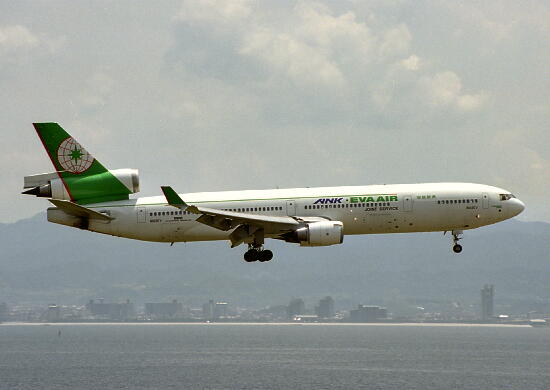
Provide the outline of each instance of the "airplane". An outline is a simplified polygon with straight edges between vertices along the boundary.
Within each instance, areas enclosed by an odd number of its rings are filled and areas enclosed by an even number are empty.
[[[273,258],[273,252],[264,248],[265,238],[276,239],[306,247],[342,245],[345,235],[427,232],[451,232],[454,253],[463,252],[459,242],[464,231],[507,220],[521,213],[526,206],[509,191],[489,185],[466,183],[431,183],[230,191],[177,194],[170,186],[162,186],[162,196],[130,198],[131,194],[139,193],[139,174],[137,169],[108,170],[73,138],[58,123],[33,123],[34,127],[55,168],[54,172],[24,177],[24,194],[47,198],[55,207],[47,208],[47,218],[50,222],[109,235],[145,241],[170,243],[200,241],[229,240],[232,248],[245,243],[248,248],[244,254],[245,262],[266,262]]]

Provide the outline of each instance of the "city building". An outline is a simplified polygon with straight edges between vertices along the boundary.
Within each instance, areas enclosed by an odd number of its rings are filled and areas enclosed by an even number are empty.
[[[46,321],[51,322],[59,321],[61,318],[61,308],[59,305],[55,304],[49,304],[45,316]]]
[[[145,314],[150,317],[158,319],[168,319],[180,317],[183,313],[183,307],[181,303],[174,299],[172,302],[148,303],[145,304]]]
[[[127,320],[135,317],[135,309],[133,304],[128,300],[124,303],[105,303],[103,299],[99,299],[99,302],[95,302],[94,300],[90,300],[86,307],[92,316],[96,317],[99,319],[122,320]]]
[[[296,298],[291,300],[287,308],[287,318],[292,319],[296,316],[302,315],[305,314],[305,305],[303,300],[299,298]]]
[[[357,309],[350,311],[350,322],[372,322],[387,318],[387,309],[377,306],[368,306],[359,304]]]
[[[221,318],[225,318],[229,316],[228,307],[228,302],[213,302],[215,301],[210,299],[208,303],[203,304],[203,318],[206,320],[216,320]]]
[[[214,318],[214,300],[210,299],[208,303],[203,304],[202,309],[202,315],[205,320],[213,320]]]
[[[331,318],[335,316],[334,305],[334,301],[331,296],[327,296],[319,301],[319,305],[315,307],[315,312],[318,318]]]
[[[229,316],[228,311],[228,303],[224,302],[217,302],[214,306],[214,319],[226,318]]]
[[[494,316],[494,286],[486,284],[481,291],[481,317],[483,321],[491,320]]]

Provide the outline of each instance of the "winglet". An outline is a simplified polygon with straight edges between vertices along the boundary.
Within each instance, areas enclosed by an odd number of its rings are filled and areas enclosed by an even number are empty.
[[[188,206],[173,189],[169,186],[161,186],[161,188],[164,194],[169,205],[180,208],[184,208],[188,207]]]

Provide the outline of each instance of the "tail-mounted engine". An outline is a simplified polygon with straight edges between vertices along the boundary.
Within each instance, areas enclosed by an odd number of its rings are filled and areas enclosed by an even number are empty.
[[[301,246],[328,246],[343,243],[343,223],[339,221],[320,221],[307,224],[307,225],[292,232],[288,233],[284,236],[285,241],[290,242],[300,243]]]
[[[127,190],[124,188],[125,194],[139,192],[139,173],[137,169],[118,169],[93,175],[61,179],[57,172],[26,176],[24,179],[24,194],[63,200],[73,200],[67,191],[67,187],[79,189],[86,188],[86,191],[80,191],[76,200],[101,198],[107,194],[112,195],[116,195],[111,192],[109,187],[104,184],[108,179],[105,175],[113,176],[121,182]],[[67,181],[64,184],[63,180]]]

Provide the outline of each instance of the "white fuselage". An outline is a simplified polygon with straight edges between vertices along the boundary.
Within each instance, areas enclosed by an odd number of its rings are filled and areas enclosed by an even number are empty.
[[[511,193],[500,188],[480,184],[460,183],[428,183],[416,184],[380,185],[235,191],[179,194],[187,204],[215,209],[269,216],[290,216],[302,221],[325,219],[343,222],[345,235],[361,234],[396,233],[467,230],[509,219],[518,214],[524,209],[523,203],[514,197],[504,200],[501,195]],[[195,221],[199,216],[168,205],[164,195],[89,205],[85,206],[114,217],[109,223],[91,220],[87,229],[98,232],[133,239],[162,242],[174,242],[227,240],[231,231],[222,231]],[[76,227],[77,218],[68,216],[57,209],[48,209],[48,221]]]

